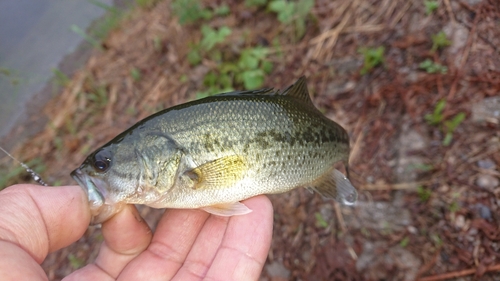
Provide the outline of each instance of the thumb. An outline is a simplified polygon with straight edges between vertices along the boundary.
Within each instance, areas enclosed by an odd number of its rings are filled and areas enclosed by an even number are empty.
[[[33,185],[23,184],[9,187],[0,192],[0,212],[2,218],[0,222],[0,241],[9,242],[18,246],[31,256],[37,263],[41,263],[49,252],[55,251],[72,243],[81,237],[87,228],[90,220],[90,213],[85,193],[79,186],[48,187]]]

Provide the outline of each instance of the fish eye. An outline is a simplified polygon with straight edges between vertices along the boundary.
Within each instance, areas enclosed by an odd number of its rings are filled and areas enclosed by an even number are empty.
[[[111,164],[111,154],[108,150],[104,149],[98,151],[94,156],[93,166],[97,171],[102,172],[106,172],[109,168]]]

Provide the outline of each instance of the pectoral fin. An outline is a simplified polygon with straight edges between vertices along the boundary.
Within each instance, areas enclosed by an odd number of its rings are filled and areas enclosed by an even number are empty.
[[[183,176],[188,178],[192,183],[192,189],[214,189],[230,187],[243,178],[247,170],[247,167],[243,157],[236,155],[232,155],[208,162],[197,167],[189,171],[185,172]]]
[[[336,169],[333,169],[330,173],[326,173],[324,176],[312,183],[311,188],[318,192],[320,194],[325,197],[332,198],[341,203],[347,205],[352,205],[356,202],[357,198],[357,192],[346,176]]]
[[[242,203],[238,202],[233,202],[235,203],[222,204],[209,206],[201,208],[203,210],[211,214],[217,215],[220,216],[224,216],[243,215],[252,212],[252,210]]]

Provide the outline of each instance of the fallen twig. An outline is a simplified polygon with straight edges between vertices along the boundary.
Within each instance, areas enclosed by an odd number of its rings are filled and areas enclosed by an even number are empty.
[[[472,269],[467,269],[458,271],[435,275],[433,276],[429,276],[418,279],[417,281],[437,281],[466,276],[469,275],[476,273],[478,270],[478,268],[470,268]],[[500,271],[500,264],[495,265],[491,266],[485,268],[484,272]]]

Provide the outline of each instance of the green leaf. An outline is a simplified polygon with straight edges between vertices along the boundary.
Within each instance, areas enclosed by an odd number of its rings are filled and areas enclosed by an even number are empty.
[[[256,6],[254,7],[265,6],[267,4],[268,0],[245,0],[245,6],[250,7]]]
[[[272,72],[273,68],[273,64],[269,61],[263,61],[262,66],[263,71],[267,74],[270,74]]]
[[[293,18],[295,11],[295,5],[297,5],[293,2],[289,2],[285,0],[275,0],[270,3],[268,7],[272,11],[278,14],[278,20],[282,23],[289,23]]]
[[[216,7],[215,11],[214,9],[214,14],[220,16],[225,16],[229,14],[230,14],[230,9],[228,5],[227,4],[223,4],[220,6]]]
[[[432,54],[433,53],[439,49],[441,49],[450,45],[451,45],[452,42],[451,41],[447,39],[446,34],[442,31],[439,32],[439,33],[432,35],[431,36],[433,44],[431,50]]]
[[[229,35],[231,34],[231,30],[229,27],[225,26],[221,27],[218,31],[212,28],[207,25],[203,25],[201,29],[201,30],[203,37],[201,41],[200,45],[205,51],[209,51],[217,44],[224,42],[225,38]]]
[[[264,81],[264,77],[265,75],[263,71],[259,69],[255,69],[257,70],[250,70],[244,71],[241,75],[245,89],[250,90],[255,89],[261,87]]]
[[[319,212],[317,212],[315,213],[316,225],[323,228],[327,228],[329,225],[328,223]]]
[[[465,113],[461,112],[460,111],[452,120],[446,121],[445,120],[445,124],[444,124],[447,129],[448,132],[454,132],[454,131],[461,123],[465,118],[466,117]]]
[[[433,13],[439,7],[439,3],[438,1],[426,0],[424,2],[425,10],[426,8],[426,14],[429,15]]]

